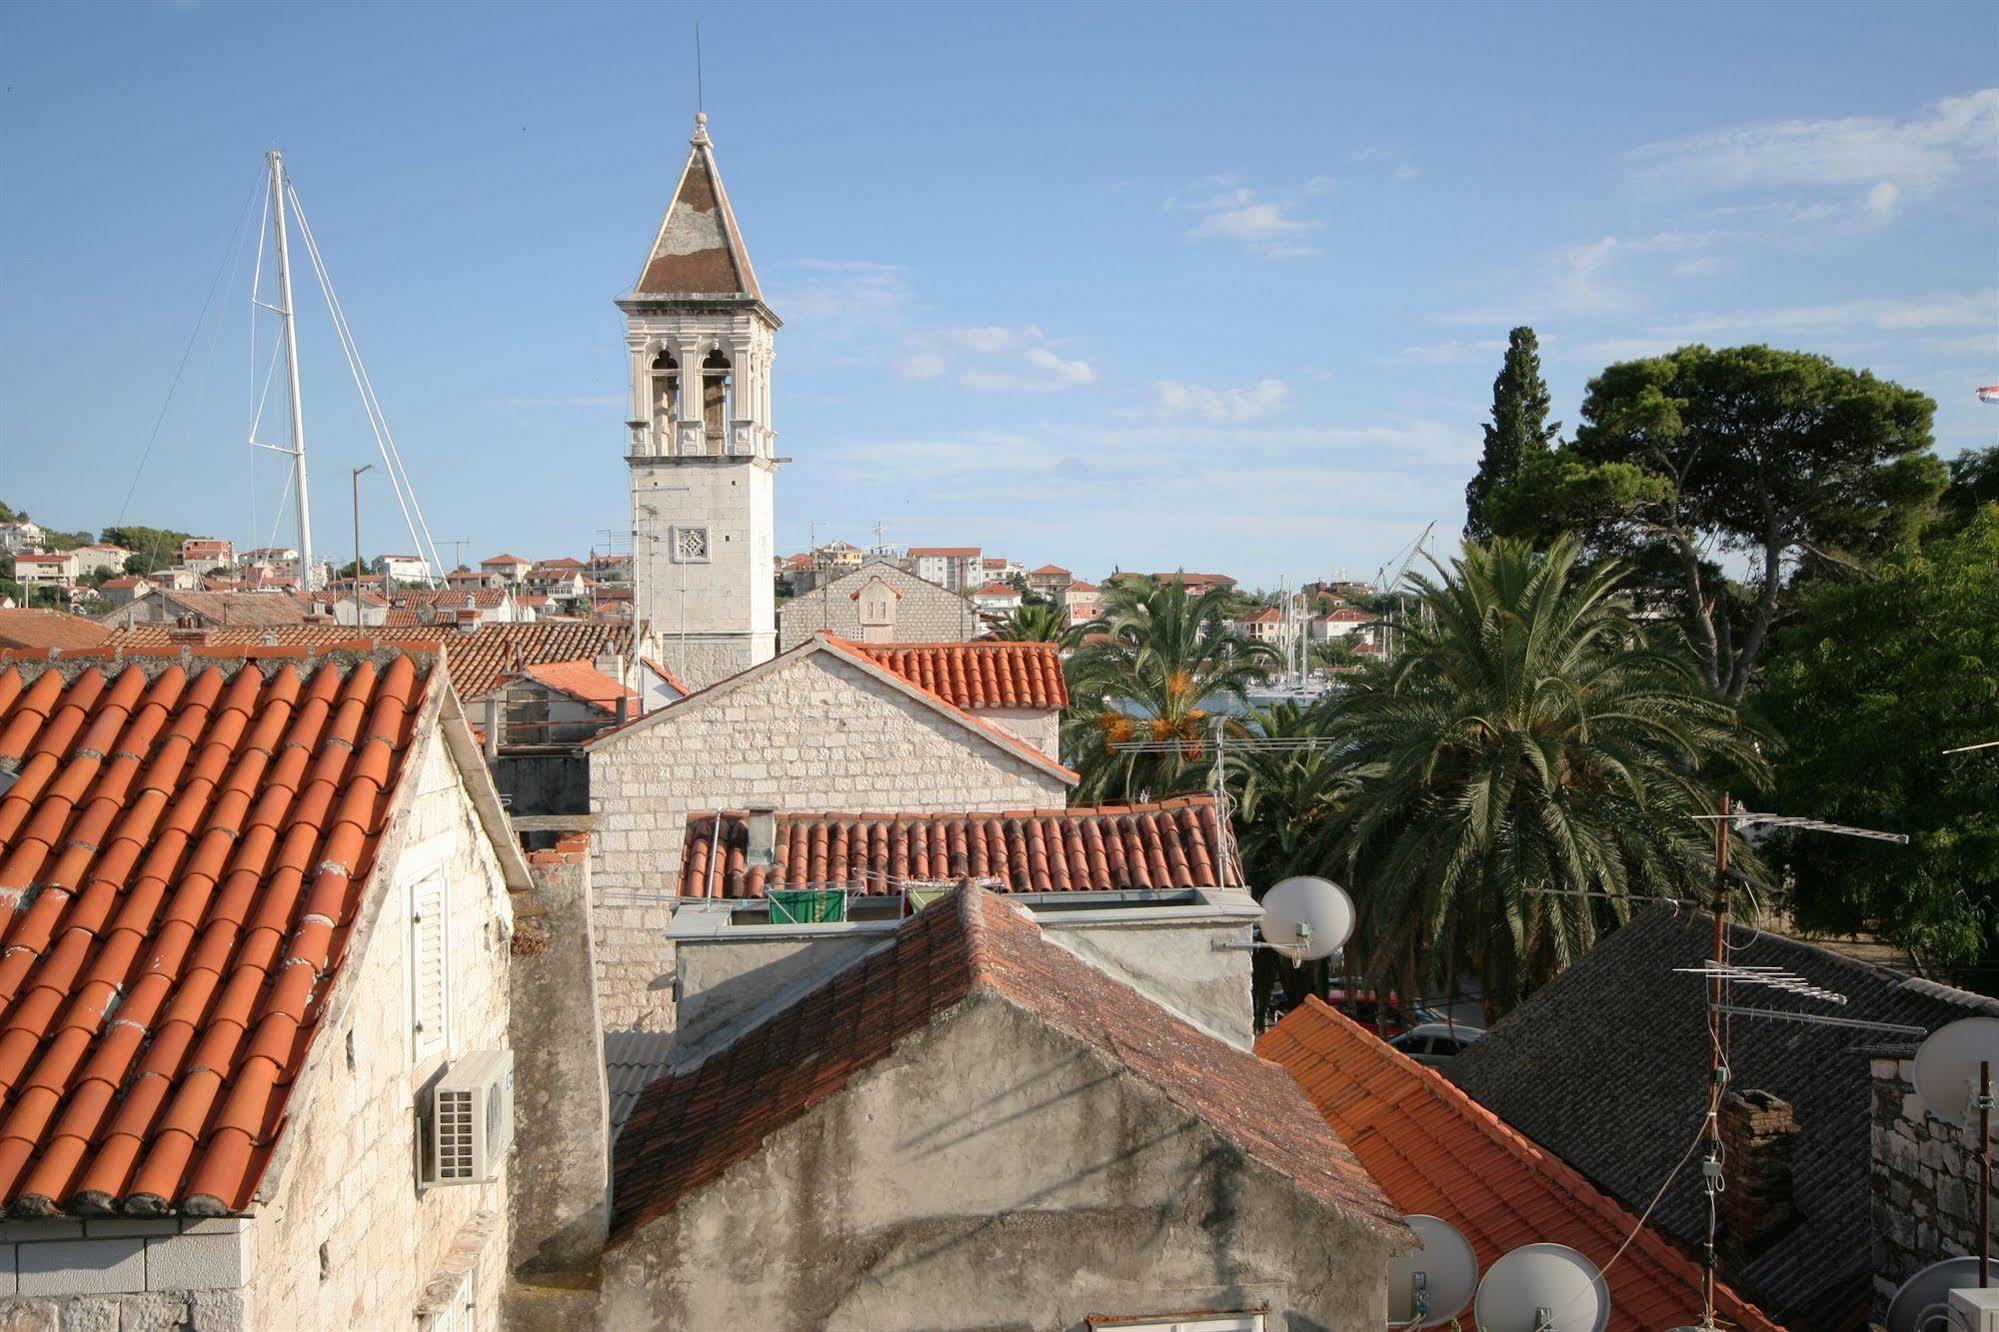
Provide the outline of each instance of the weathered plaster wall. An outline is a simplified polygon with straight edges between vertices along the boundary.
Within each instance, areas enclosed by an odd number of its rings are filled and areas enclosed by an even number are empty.
[[[982,720],[998,726],[1033,746],[1052,759],[1060,761],[1060,712],[1052,709],[997,709],[983,711],[977,714]]]
[[[1233,917],[1221,911],[1211,911],[1206,919],[1175,918],[1197,908],[1135,907],[1120,912],[1090,913],[1106,918],[1086,923],[1065,912],[1036,912],[1047,937],[1216,1035],[1246,1049],[1254,1047],[1254,1023],[1250,952],[1245,949],[1217,949],[1216,942],[1250,943],[1258,909],[1244,893]]]
[[[1080,1329],[1086,1314],[1240,1310],[1268,1302],[1272,1327],[1377,1332],[1385,1320],[1388,1242],[1227,1148],[1202,1125],[1130,1075],[988,994],[975,997],[765,1143],[762,1150],[607,1252],[602,1326],[621,1328],[824,1328],[839,1332],[989,1328]]]
[[[822,630],[856,641],[864,637],[856,593],[876,576],[902,594],[895,604],[891,642],[957,642],[977,638],[982,630],[976,611],[963,597],[887,563],[877,560],[786,602],[779,609],[779,649],[788,650]]]
[[[825,652],[785,664],[712,699],[696,698],[660,713],[660,719],[590,752],[590,804],[596,819],[592,869],[597,906],[600,995],[606,1029],[663,1030],[672,1025],[671,949],[665,940],[688,812],[756,806],[800,810],[998,810],[1058,806],[1067,802],[1065,782]]]
[[[1936,1117],[1913,1087],[1913,1059],[1873,1059],[1872,1139],[1870,1193],[1876,1239],[1875,1288],[1877,1321],[1885,1315],[1887,1302],[1898,1286],[1915,1272],[1946,1257],[1978,1253],[1977,1132]],[[1993,1211],[1999,1215],[1999,1189],[1995,1189]]]
[[[489,1237],[470,1255],[452,1252],[463,1231],[477,1231],[480,1216],[507,1212],[506,1183],[438,1188],[419,1193],[416,1182],[418,1094],[442,1065],[415,1059],[409,986],[410,887],[435,868],[449,883],[447,954],[451,998],[447,1056],[508,1047],[508,909],[501,869],[477,824],[471,802],[438,733],[434,731],[405,779],[412,796],[401,824],[385,835],[379,862],[393,877],[368,896],[342,977],[344,993],[327,1012],[289,1109],[291,1124],[260,1199],[248,1325],[257,1328],[409,1327],[427,1285],[453,1261],[470,1260],[480,1324],[496,1318],[505,1266],[505,1235]]]

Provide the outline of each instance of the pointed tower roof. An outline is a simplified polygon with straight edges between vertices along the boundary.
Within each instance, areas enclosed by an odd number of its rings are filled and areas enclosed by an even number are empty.
[[[698,114],[687,160],[642,272],[628,299],[639,300],[681,296],[743,298],[761,303],[762,296],[742,235],[726,195],[706,127],[706,114]]]

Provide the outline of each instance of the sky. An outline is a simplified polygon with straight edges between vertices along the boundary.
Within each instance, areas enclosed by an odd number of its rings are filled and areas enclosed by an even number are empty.
[[[1772,342],[1864,367],[1934,396],[1940,453],[1994,443],[1999,413],[1973,395],[1999,377],[1999,6],[1991,4],[1457,5],[253,5],[181,3],[0,5],[0,499],[64,530],[132,522],[291,545],[283,460],[247,442],[274,327],[250,305],[265,149],[280,147],[435,539],[446,557],[582,555],[627,524],[625,348],[615,299],[634,283],[684,159],[697,98],[693,27],[701,23],[701,90],[723,176],[780,331],[774,376],[779,550],[818,540],[965,545],[1098,577],[1114,568],[1222,570],[1254,585],[1391,569],[1432,521],[1437,551],[1455,541],[1508,328],[1536,328],[1558,417],[1572,430],[1587,380],[1606,364],[1682,345]],[[295,255],[315,542],[343,558],[352,544],[350,468],[379,459],[309,266]],[[409,549],[391,491],[372,475],[361,490],[364,549]],[[283,435],[269,406],[258,437]]]

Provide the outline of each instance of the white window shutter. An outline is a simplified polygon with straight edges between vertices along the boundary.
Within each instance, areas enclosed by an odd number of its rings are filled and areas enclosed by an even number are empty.
[[[416,1058],[421,1059],[444,1051],[448,1017],[447,935],[446,926],[447,894],[445,876],[431,873],[413,887],[411,913],[412,1023]]]

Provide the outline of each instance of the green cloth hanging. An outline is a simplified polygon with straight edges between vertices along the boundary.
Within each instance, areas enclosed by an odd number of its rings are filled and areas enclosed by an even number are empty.
[[[909,904],[909,914],[913,915],[925,909],[930,905],[957,890],[954,885],[939,885],[935,886],[905,886],[905,895]]]
[[[776,889],[767,894],[771,925],[794,925],[844,922],[847,918],[847,894],[841,889]]]

